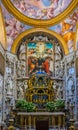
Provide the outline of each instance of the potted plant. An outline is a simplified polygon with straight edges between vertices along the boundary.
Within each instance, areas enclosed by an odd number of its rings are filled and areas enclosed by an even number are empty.
[[[45,106],[48,111],[53,112],[55,109],[54,102],[47,102]]]
[[[22,110],[25,108],[26,102],[25,100],[19,100],[15,103],[17,104],[15,105],[17,110],[21,111]]]
[[[20,100],[16,102],[16,109],[18,109],[20,111],[25,111],[30,112],[35,111],[36,107],[34,103],[30,102],[28,102],[25,100]]]
[[[65,104],[64,100],[60,99],[56,100],[54,104],[55,104],[55,111],[63,111],[65,108]]]
[[[36,108],[35,104],[31,102],[27,102],[26,108],[27,112],[32,112],[36,110]]]
[[[64,100],[60,99],[58,99],[58,100],[50,102],[47,102],[45,106],[46,109],[51,112],[56,111],[63,111],[65,108],[65,104]]]

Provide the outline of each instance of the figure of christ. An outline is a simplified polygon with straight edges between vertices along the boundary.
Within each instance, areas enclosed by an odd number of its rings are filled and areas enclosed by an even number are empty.
[[[44,44],[45,43],[40,42],[37,44],[39,44],[38,48],[40,57],[42,57],[44,52],[44,47],[45,49]]]

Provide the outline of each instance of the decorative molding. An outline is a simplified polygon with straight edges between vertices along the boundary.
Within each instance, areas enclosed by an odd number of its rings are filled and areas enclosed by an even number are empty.
[[[74,59],[74,52],[70,53],[70,54],[65,56],[66,60],[67,63],[72,62]]]
[[[14,64],[17,60],[16,55],[13,54],[7,51],[6,54],[6,58],[7,58],[9,62],[14,62]]]
[[[7,43],[6,45],[7,42],[6,37],[6,32],[5,28],[4,19],[2,12],[2,9],[0,5],[0,41],[4,49],[8,48],[7,47]]]
[[[67,45],[63,38],[58,34],[56,32],[43,28],[35,28],[27,30],[22,33],[17,37],[12,45],[11,52],[15,54],[16,54],[18,46],[19,46],[19,41],[20,43],[21,39],[23,39],[24,36],[27,36],[32,33],[43,32],[47,33],[55,37],[59,40],[61,44],[65,54],[67,55],[69,53]]]

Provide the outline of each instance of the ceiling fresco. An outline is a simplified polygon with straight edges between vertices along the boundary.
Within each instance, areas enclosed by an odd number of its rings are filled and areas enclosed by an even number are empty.
[[[8,48],[7,48],[9,52],[11,48],[11,46],[15,38],[21,33],[27,29],[28,29],[31,27],[24,24],[19,21],[7,11],[5,7],[2,5],[2,10],[4,18],[5,28],[6,28],[7,42]]]
[[[76,9],[75,9],[73,13],[70,15],[68,16],[70,17],[68,17],[62,21],[62,22],[55,26],[49,28],[52,30],[53,30],[62,36],[66,42],[68,46],[69,52],[72,52],[73,51],[75,47],[74,44],[75,38],[76,26],[78,18],[78,8]]]
[[[30,18],[37,19],[41,19],[41,20],[45,19],[43,20],[50,19],[51,19],[55,17],[64,11],[69,5],[72,1],[73,0],[20,0],[22,1],[18,0],[11,0],[11,1],[16,8],[22,13],[26,16]]]
[[[78,8],[76,8],[68,17],[62,20],[57,25],[49,27],[47,26],[50,30],[52,30],[56,32],[63,37],[67,44],[69,51],[70,52],[72,52],[74,49],[75,31],[76,33],[76,25],[78,18]],[[17,17],[15,17],[9,13],[2,3],[1,3],[3,15],[4,16],[5,28],[6,26],[7,42],[8,46],[7,50],[10,51],[13,41],[15,40],[18,35],[28,29],[32,28],[32,26],[28,26],[28,25],[23,23],[20,21],[15,18]],[[38,7],[31,3],[34,3],[33,0],[28,1],[29,0],[24,1],[26,0],[21,0],[21,3],[20,0],[11,0],[15,6],[16,8],[17,6],[20,7],[23,9],[24,6],[27,5],[29,5],[28,8],[29,6],[31,7],[27,9],[34,9],[34,7],[38,9]],[[63,2],[67,3],[65,0],[47,0],[50,2],[47,2],[47,4],[43,2],[41,2],[46,8],[47,9],[49,9],[49,6],[50,8],[52,1],[54,5],[55,1],[56,1],[56,4],[57,2],[59,7],[60,7],[60,4],[59,3],[63,4],[65,3]],[[65,4],[66,6],[62,9],[65,9],[71,2],[71,0],[68,1],[68,3],[69,4]],[[35,3],[36,5],[36,2],[40,2],[41,1],[39,0],[34,0],[36,1]],[[29,11],[29,13],[34,13],[33,12],[33,11]],[[45,22],[46,21],[47,21],[46,19],[49,19],[47,18],[49,17],[45,18]],[[38,18],[40,19],[44,19],[44,18]],[[21,10],[19,7],[20,12]],[[40,7],[43,8],[43,7],[44,6]],[[30,15],[34,16],[32,14]],[[23,6],[21,5],[24,4]],[[25,12],[27,11],[26,9]],[[25,3],[22,3],[23,2]],[[27,4],[26,3],[27,1]],[[30,4],[29,3],[30,1]]]
[[[19,20],[25,24],[32,26],[39,27],[53,26],[57,24],[71,14],[72,11],[76,8],[78,0],[1,0],[2,2],[9,12],[10,12]]]

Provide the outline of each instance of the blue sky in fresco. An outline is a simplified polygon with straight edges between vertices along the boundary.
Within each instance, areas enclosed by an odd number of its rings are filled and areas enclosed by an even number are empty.
[[[34,43],[28,43],[28,48],[36,48],[36,43],[32,42]]]
[[[51,4],[51,0],[42,0],[43,4],[46,6],[50,6]],[[59,4],[62,5],[62,0],[59,0]]]
[[[28,48],[36,48],[36,44],[37,43],[32,42],[28,43]],[[45,43],[46,48],[51,49],[49,48],[53,48],[53,44],[51,43]]]
[[[46,43],[45,42],[46,48],[50,48],[48,49],[53,48],[53,44],[51,43]]]
[[[51,0],[42,0],[43,4],[46,6],[50,6],[51,4]]]

